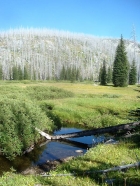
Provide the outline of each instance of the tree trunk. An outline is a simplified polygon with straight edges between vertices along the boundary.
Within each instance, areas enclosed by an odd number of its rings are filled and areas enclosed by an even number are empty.
[[[120,131],[126,132],[132,130],[134,128],[139,126],[140,124],[140,122],[132,122],[134,123],[122,124],[115,126],[108,127],[95,129],[82,131],[78,132],[71,133],[58,135],[54,136],[49,136],[51,135],[47,134],[39,129],[36,128],[37,131],[43,136],[47,139],[50,140],[50,139],[55,140],[63,139],[68,138],[82,137],[85,136],[97,135],[107,133],[114,133],[116,134],[118,132],[122,132]]]
[[[51,139],[60,139],[71,138],[80,137],[94,135],[102,134],[107,133],[116,133],[121,131],[125,131],[126,132],[131,130],[136,127],[140,125],[140,122],[133,122],[135,123],[123,124],[122,124],[115,126],[108,127],[95,129],[82,131],[73,133],[64,134],[53,136],[52,135]]]

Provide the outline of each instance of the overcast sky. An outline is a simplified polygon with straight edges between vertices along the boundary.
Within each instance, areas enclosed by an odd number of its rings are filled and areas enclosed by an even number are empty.
[[[54,29],[73,32],[80,33],[90,34],[96,36],[102,36],[120,38],[121,34],[127,39],[132,39],[132,35],[133,25],[134,25],[136,37],[136,40],[140,42],[140,0],[0,0],[0,30],[6,30],[12,28],[17,28],[21,27],[28,28],[32,27],[35,28],[45,28]]]

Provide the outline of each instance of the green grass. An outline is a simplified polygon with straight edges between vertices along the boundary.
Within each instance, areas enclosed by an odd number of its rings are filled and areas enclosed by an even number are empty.
[[[32,81],[13,81],[9,82],[5,81],[5,84],[2,80],[0,87],[0,97],[7,96],[7,98],[18,99],[31,100],[43,108],[46,113],[53,119],[56,115],[62,125],[64,123],[80,124],[79,125],[89,128],[95,128],[108,126],[112,125],[116,125],[122,123],[131,122],[131,116],[129,116],[129,112],[138,108],[140,104],[139,103],[139,92],[135,90],[140,88],[136,86],[131,86],[123,88],[119,87],[107,86],[96,86],[93,84],[77,83],[71,84],[73,83],[64,82],[40,81],[36,82]],[[44,105],[48,104],[47,108],[43,106]]]
[[[26,94],[31,98],[39,101],[40,100],[57,99],[69,97],[73,97],[75,95],[72,92],[68,91],[58,88],[51,86],[50,87],[46,86],[29,86],[31,87],[27,87],[25,91]]]
[[[108,86],[96,86],[90,83],[74,83],[74,84],[67,82],[39,82],[33,82],[29,81],[25,82],[1,82],[0,84],[0,98],[16,99],[24,101],[29,101],[41,108],[44,113],[53,120],[56,125],[65,123],[70,125],[75,124],[80,125],[85,128],[95,128],[116,125],[121,123],[132,122],[133,120],[129,114],[130,111],[140,107],[139,90],[140,87],[136,86],[130,86],[123,88]],[[102,174],[85,174],[85,171],[95,171],[101,169],[105,169],[117,166],[136,162],[140,156],[140,134],[129,139],[121,139],[120,143],[116,145],[99,145],[91,149],[84,155],[73,159],[68,162],[58,166],[56,170],[51,172],[53,175],[61,173],[71,173],[75,172],[78,176],[52,177],[48,178],[37,176],[25,176],[11,172],[9,173],[5,173],[0,179],[0,185],[13,186],[19,185],[23,186],[25,185],[29,186],[42,185],[72,185],[76,186],[105,185],[105,181],[110,178],[115,179],[113,185],[125,185],[125,179],[126,181],[126,185],[139,185],[140,181],[140,170],[137,168],[132,168],[124,172],[111,172],[106,175]]]
[[[50,100],[49,102],[50,104],[55,103],[55,105],[53,111],[56,115],[58,115],[63,122],[78,123],[82,125],[84,125],[91,128],[99,127],[103,127],[113,125],[117,125],[117,124],[129,122],[130,117],[129,116],[129,111],[130,111],[139,107],[139,102],[137,98],[128,100],[129,99],[115,98],[111,98],[100,96],[96,96],[92,98],[87,96],[86,98],[81,97],[83,98],[75,97],[70,99],[56,100],[54,101]]]

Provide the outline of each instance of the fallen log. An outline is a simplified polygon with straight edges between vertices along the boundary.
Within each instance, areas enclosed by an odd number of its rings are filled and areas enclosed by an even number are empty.
[[[80,137],[94,135],[96,135],[108,133],[116,133],[121,131],[128,132],[126,131],[130,131],[134,128],[138,126],[140,126],[140,122],[132,122],[134,123],[122,124],[116,126],[112,126],[103,128],[94,129],[90,130],[86,130],[78,132],[71,133],[58,135],[54,136],[51,136],[51,139],[55,140],[56,138],[57,140],[60,139],[71,138]]]
[[[81,175],[83,175],[84,173],[84,175],[88,174],[99,173],[105,173],[115,171],[120,171],[126,169],[128,169],[134,167],[139,167],[140,166],[140,162],[137,162],[133,164],[122,165],[124,166],[119,166],[107,169],[101,170],[95,171],[97,170],[93,171],[87,171],[81,172]],[[69,176],[76,176],[80,174],[80,173],[75,173],[61,174],[54,174],[56,175],[49,174],[43,173],[45,174],[40,174],[40,176],[45,177],[54,177]]]
[[[69,138],[81,137],[86,136],[96,135],[108,133],[114,133],[116,134],[118,132],[123,131],[125,132],[130,131],[136,127],[140,126],[140,120],[139,122],[135,122],[126,124],[122,124],[114,126],[107,127],[103,128],[94,129],[90,130],[86,130],[78,132],[64,134],[52,136],[44,132],[37,128],[35,128],[40,134],[48,140],[57,140]]]
[[[132,167],[139,167],[140,166],[140,162],[136,162],[138,163],[124,165],[123,166],[119,166],[107,169],[103,170],[100,170],[96,172],[105,173],[113,171],[120,171],[124,169],[128,169]]]
[[[24,154],[31,152],[34,148],[34,145],[31,145],[30,147],[26,149],[23,153]]]
[[[39,132],[41,136],[42,136],[49,140],[52,138],[50,135],[44,132],[37,128],[34,129]]]

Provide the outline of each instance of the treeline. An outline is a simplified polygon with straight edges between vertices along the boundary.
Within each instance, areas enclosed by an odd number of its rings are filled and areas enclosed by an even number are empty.
[[[91,80],[98,81],[99,77],[100,69],[105,59],[107,68],[112,68],[116,49],[120,39],[100,38],[89,35],[79,34],[55,30],[41,29],[21,29],[17,29],[9,30],[4,32],[0,32],[0,65],[1,67],[0,78],[4,80],[17,79],[25,78],[25,67],[28,73],[28,78],[32,80],[51,80],[55,79],[57,80],[61,79],[73,81],[72,79],[83,81],[84,80]],[[139,77],[140,71],[140,46],[132,41],[124,40],[125,43],[128,61],[132,64],[134,57],[137,69],[137,74]],[[14,68],[17,68],[18,73],[21,69],[23,75],[18,77],[18,75],[13,75]],[[133,52],[135,47],[135,53]]]
[[[58,79],[57,77],[53,79],[55,80],[68,80],[72,82],[79,81],[83,81],[82,76],[80,72],[80,69],[78,69],[74,66],[66,68],[64,65],[60,73],[60,78]],[[10,73],[10,80],[28,80],[33,79],[31,80],[36,80],[36,73],[34,70],[33,75],[31,79],[31,74],[29,70],[30,69],[26,67],[25,66],[23,71],[20,66],[13,66]],[[112,83],[113,83],[113,66],[109,66],[107,69],[106,62],[105,60],[104,60],[99,72],[98,79],[98,83],[99,81],[101,85],[106,85]],[[128,75],[128,80],[126,77],[126,82],[128,82],[128,84],[132,85],[136,84],[137,80],[137,70],[135,61],[134,59],[132,63],[129,67],[128,65],[129,70]],[[2,66],[0,66],[0,80],[4,79],[3,78],[2,71]],[[94,80],[92,76],[91,78],[87,80]],[[38,75],[39,77],[39,74]]]

